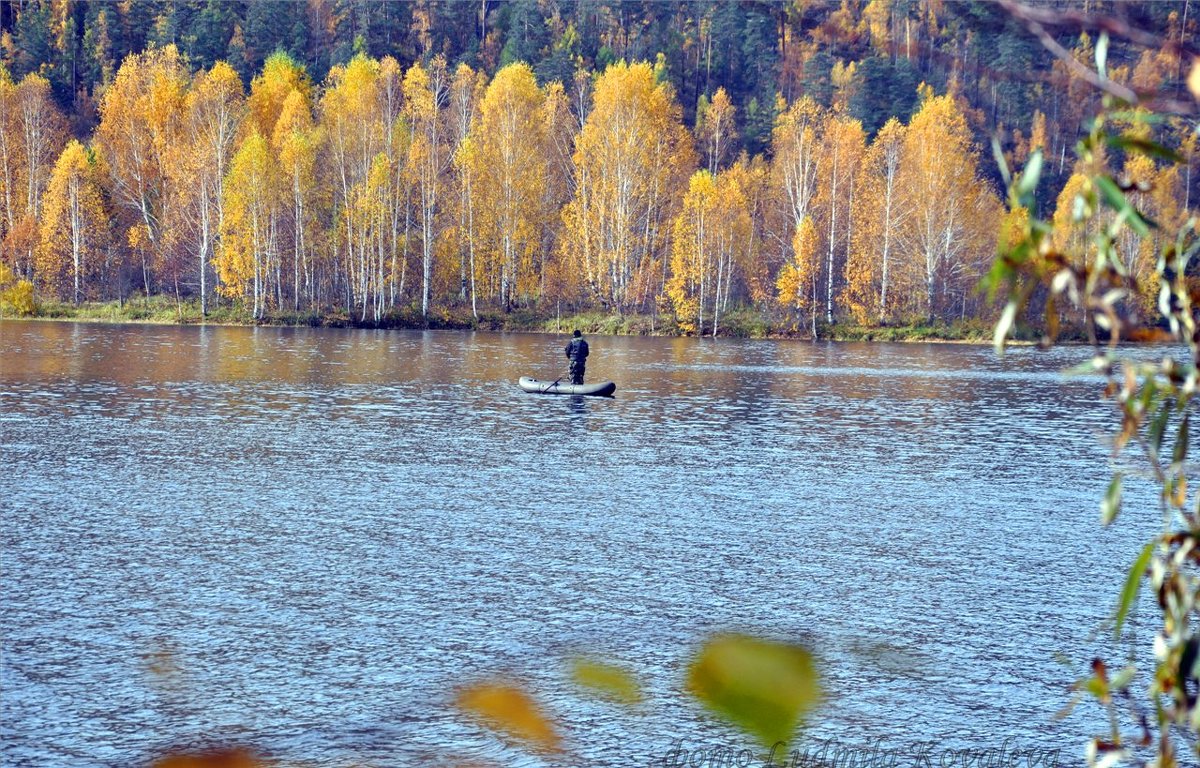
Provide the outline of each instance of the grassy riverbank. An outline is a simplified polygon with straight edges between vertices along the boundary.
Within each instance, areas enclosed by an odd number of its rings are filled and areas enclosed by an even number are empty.
[[[224,304],[209,308],[207,316],[201,313],[198,301],[179,301],[160,295],[147,299],[134,299],[126,302],[61,303],[47,302],[38,306],[33,318],[42,319],[121,323],[222,325],[408,329],[434,329],[561,333],[577,328],[588,334],[677,336],[684,335],[672,314],[633,314],[621,315],[593,312],[548,317],[543,314],[527,310],[481,312],[477,319],[468,307],[440,310],[424,319],[415,307],[391,311],[378,320],[343,313],[273,312],[258,321],[243,307]],[[820,340],[894,342],[954,341],[972,343],[990,342],[992,330],[990,324],[973,320],[946,324],[920,324],[879,327],[846,324],[818,325],[817,336]],[[791,319],[743,308],[731,312],[721,319],[718,336],[734,338],[812,338],[808,324],[799,326]]]

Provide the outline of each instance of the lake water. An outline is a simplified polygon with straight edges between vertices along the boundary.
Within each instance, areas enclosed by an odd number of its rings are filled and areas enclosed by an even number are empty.
[[[520,374],[553,379],[563,371],[562,336],[473,333],[113,326],[9,321],[0,324],[0,759],[4,766],[136,766],[171,748],[234,742],[304,765],[543,764],[460,716],[450,704],[454,686],[500,673],[525,682],[564,729],[574,765],[651,765],[671,751],[751,746],[738,732],[715,721],[682,691],[688,661],[702,639],[728,629],[803,642],[818,652],[827,699],[805,732],[806,743],[888,747],[904,754],[973,748],[1062,748],[1062,764],[1079,762],[1086,737],[1102,733],[1106,717],[1093,706],[1054,720],[1093,655],[1112,652],[1098,632],[1147,525],[1134,520],[1102,532],[1097,507],[1111,470],[1103,438],[1115,421],[1096,381],[1059,375],[1086,351],[1015,349],[1002,359],[986,347],[591,337],[589,380],[613,379],[619,387],[614,400],[525,395],[515,385]],[[590,698],[569,685],[567,663],[580,652],[625,666],[642,680],[647,700],[634,712]]]

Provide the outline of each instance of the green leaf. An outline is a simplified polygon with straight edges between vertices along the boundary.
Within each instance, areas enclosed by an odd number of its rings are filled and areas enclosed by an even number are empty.
[[[1091,358],[1070,368],[1063,371],[1063,375],[1070,376],[1101,374],[1111,369],[1112,365],[1112,361],[1104,354],[1098,353]]]
[[[1034,219],[1030,221],[1030,226],[1033,231],[1043,235],[1051,235],[1055,232],[1053,225],[1049,222],[1038,219]]]
[[[1152,404],[1158,391],[1158,387],[1156,381],[1152,378],[1147,378],[1141,391],[1139,401],[1142,414],[1151,412]],[[1105,299],[1107,304],[1112,305],[1125,296],[1123,292],[1119,295],[1114,296],[1111,300]]]
[[[1110,207],[1119,212],[1130,208],[1130,205],[1122,192],[1112,179],[1106,176],[1099,176],[1094,179],[1097,186],[1100,190],[1105,201]]]
[[[1003,152],[998,136],[993,136],[992,141],[992,147],[993,155],[1005,184],[1006,189],[1010,187],[1012,183],[1012,177],[1006,161]]]
[[[1043,156],[1040,149],[1034,151],[1031,155],[1018,183],[1017,191],[1023,202],[1034,192],[1039,181],[1043,166]]]
[[[1136,668],[1132,666],[1126,666],[1119,671],[1112,679],[1109,684],[1111,689],[1120,691],[1128,688],[1133,681],[1136,675]]]
[[[1112,147],[1124,150],[1132,150],[1145,155],[1165,160],[1174,163],[1183,163],[1183,157],[1173,150],[1158,143],[1137,137],[1121,135],[1107,137],[1107,143]]]
[[[1103,499],[1101,503],[1102,524],[1106,526],[1113,522],[1119,513],[1122,496],[1122,474],[1118,472],[1114,474]]]
[[[1091,215],[1091,210],[1087,199],[1082,195],[1076,195],[1073,200],[1072,205],[1072,221],[1077,222],[1081,222]]]
[[[1121,593],[1115,618],[1115,636],[1119,639],[1121,630],[1126,617],[1134,605],[1139,594],[1141,582],[1149,565],[1154,552],[1155,542],[1150,542],[1143,549],[1128,574]]]
[[[1106,176],[1097,176],[1094,180],[1106,204],[1123,217],[1138,234],[1143,237],[1148,236],[1149,232],[1149,226],[1143,218],[1128,201],[1124,194],[1112,179]]]
[[[1012,276],[1013,270],[1006,260],[1001,258],[996,258],[993,262],[991,267],[986,275],[981,279],[980,283],[981,289],[986,289],[989,300],[993,300],[996,294],[1003,283]]]
[[[1108,700],[1109,694],[1109,687],[1105,681],[1099,677],[1093,676],[1086,681],[1084,685],[1084,689],[1095,698],[1102,701]]]
[[[1155,457],[1158,456],[1162,446],[1166,426],[1171,412],[1170,403],[1164,400],[1158,407],[1158,411],[1151,423],[1148,435],[1149,442],[1154,452]]]
[[[1186,458],[1189,447],[1189,436],[1190,414],[1185,414],[1179,427],[1173,451],[1172,459],[1172,463],[1177,464],[1181,464]]]
[[[801,646],[778,643],[742,635],[730,634],[715,637],[703,647],[689,669],[688,688],[708,709],[753,735],[767,748],[790,739],[803,718],[819,701],[821,694],[817,670],[811,654]]]
[[[640,687],[634,677],[627,671],[617,666],[594,660],[579,657],[572,662],[572,678],[577,685],[590,690],[605,698],[627,705],[634,705],[640,702],[642,698]]]
[[[1168,122],[1168,116],[1167,116],[1143,110],[1127,110],[1113,111],[1108,113],[1107,117],[1110,122],[1121,123],[1129,123],[1151,125],[1159,125]]]
[[[996,352],[1001,354],[1003,353],[1005,341],[1015,321],[1018,308],[1018,304],[1015,300],[1010,299],[995,327],[993,341]]]

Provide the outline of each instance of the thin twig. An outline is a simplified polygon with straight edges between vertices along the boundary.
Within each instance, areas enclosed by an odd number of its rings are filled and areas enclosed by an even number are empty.
[[[1077,10],[1034,7],[1015,0],[997,0],[1013,16],[1021,20],[1035,22],[1045,26],[1064,27],[1077,31],[1098,30],[1105,31],[1115,37],[1119,37],[1146,48],[1164,49],[1178,55],[1196,57],[1200,56],[1200,50],[1188,43],[1184,43],[1181,36],[1179,41],[1168,40],[1158,33],[1134,27],[1119,17],[1108,15],[1087,14]]]
[[[1015,19],[1022,23],[1039,41],[1043,46],[1065,64],[1073,74],[1094,87],[1127,103],[1145,105],[1158,112],[1181,115],[1192,115],[1198,111],[1195,101],[1160,97],[1156,91],[1134,89],[1104,77],[1082,64],[1050,34],[1046,27],[1050,26],[1077,29],[1099,29],[1148,48],[1165,48],[1179,55],[1199,56],[1192,46],[1167,40],[1156,34],[1133,27],[1123,20],[1114,17],[1085,14],[1075,11],[1061,11],[1031,7],[1015,0],[998,0],[999,4]]]

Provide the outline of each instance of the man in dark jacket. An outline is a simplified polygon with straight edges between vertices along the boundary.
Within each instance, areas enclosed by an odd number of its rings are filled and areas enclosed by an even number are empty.
[[[572,384],[580,385],[584,383],[585,366],[589,351],[587,342],[582,338],[580,330],[574,330],[573,337],[565,347],[565,354],[569,361],[569,370]]]

